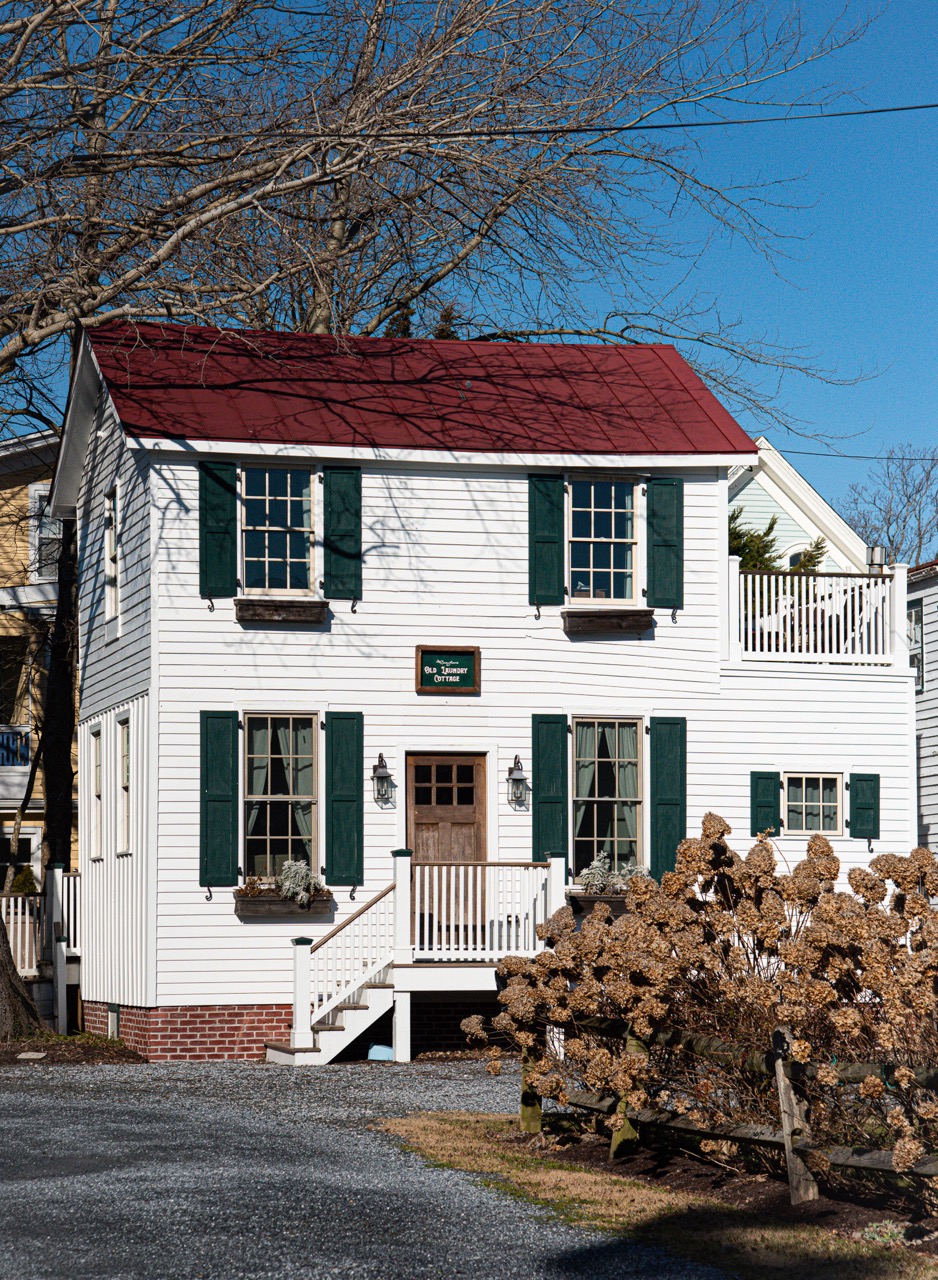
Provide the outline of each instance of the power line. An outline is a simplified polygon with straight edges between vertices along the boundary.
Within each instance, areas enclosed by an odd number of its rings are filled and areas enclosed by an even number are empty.
[[[827,458],[834,460],[890,461],[901,462],[925,462],[934,461],[934,455],[911,456],[863,455],[792,449],[781,447],[779,452],[795,454],[801,456],[811,456]]]
[[[618,125],[613,124],[590,126],[508,126],[500,128],[475,128],[455,130],[383,130],[379,133],[367,131],[341,135],[342,141],[353,141],[367,138],[402,139],[424,137],[446,140],[465,138],[488,139],[507,137],[538,136],[607,135],[631,131],[676,130],[711,128],[727,128],[777,123],[786,124],[804,121],[837,119],[938,109],[938,102],[884,107],[736,119],[700,121],[644,122],[640,120]]]

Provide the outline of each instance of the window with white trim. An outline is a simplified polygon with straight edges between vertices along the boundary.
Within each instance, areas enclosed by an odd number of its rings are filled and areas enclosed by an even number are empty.
[[[58,574],[58,562],[62,541],[62,521],[49,515],[50,484],[35,484],[30,486],[29,494],[30,508],[30,545],[31,579],[36,582],[56,582]]]
[[[785,807],[784,812],[784,834],[809,834],[817,832],[827,835],[842,834],[842,777],[838,774],[786,774],[784,778]]]
[[[116,486],[105,495],[104,571],[105,579],[105,619],[113,619],[117,617],[119,608],[119,560],[118,491]]]
[[[910,663],[915,673],[915,693],[922,693],[924,689],[924,660],[923,637],[923,602],[920,598],[907,603],[907,629]]]
[[[629,480],[594,478],[575,478],[570,481],[569,558],[571,600],[612,601],[625,605],[636,600],[637,546],[635,510],[635,485]]]
[[[122,852],[130,852],[130,726],[128,720],[118,721],[120,762],[119,813],[119,847]]]
[[[309,592],[312,585],[313,520],[312,515],[312,472],[307,469],[276,467],[245,467],[242,472],[242,581],[245,592]]]
[[[641,721],[632,719],[578,719],[574,719],[574,784],[573,788],[574,870],[579,875],[597,856],[606,855],[613,870],[623,871],[638,865],[640,850],[641,813]]]
[[[97,730],[91,733],[92,779],[92,794],[93,798],[91,818],[91,857],[100,859],[103,848],[102,756],[101,731]]]
[[[270,715],[248,714],[244,716],[245,730],[245,875],[265,878],[276,877],[286,860],[306,862],[315,870],[317,812],[315,788],[316,717],[312,715]]]

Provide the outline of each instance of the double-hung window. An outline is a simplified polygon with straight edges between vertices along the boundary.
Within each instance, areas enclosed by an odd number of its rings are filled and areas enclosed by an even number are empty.
[[[637,865],[640,853],[641,810],[640,721],[619,719],[575,719],[574,724],[574,868],[577,875],[599,856],[606,855],[612,869],[622,872]]]
[[[248,714],[245,718],[245,872],[249,877],[272,878],[279,873],[285,861],[303,861],[315,868],[316,829],[315,752],[317,719],[310,715],[270,715]]]
[[[915,693],[922,693],[924,689],[923,615],[923,601],[920,599],[909,602],[907,609],[907,627],[910,663],[915,673]]]
[[[109,620],[117,617],[119,606],[119,566],[118,491],[115,486],[105,495],[104,566],[105,588],[105,617]]]
[[[312,517],[312,474],[309,470],[278,467],[245,467],[242,474],[242,579],[244,590],[250,592],[308,592],[312,585],[313,522]]]
[[[570,502],[569,577],[571,600],[610,601],[627,605],[636,601],[637,552],[635,506],[635,485],[629,480],[593,478],[573,478],[569,484]]]
[[[32,579],[37,582],[56,581],[58,573],[58,561],[62,540],[62,521],[52,517],[48,511],[50,488],[49,484],[37,484],[30,487],[31,537],[30,554]]]
[[[120,779],[119,802],[120,806],[119,823],[119,846],[122,852],[130,852],[130,722],[125,720],[118,723],[120,750]]]
[[[102,785],[102,747],[101,732],[98,730],[91,733],[92,777],[91,849],[91,857],[100,859],[103,854],[103,808]]]
[[[829,835],[842,833],[841,790],[841,775],[818,775],[786,774],[784,779],[785,801],[785,833],[789,835],[818,832]]]

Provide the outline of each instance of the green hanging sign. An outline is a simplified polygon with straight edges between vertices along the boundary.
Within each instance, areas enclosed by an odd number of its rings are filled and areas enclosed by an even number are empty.
[[[416,692],[424,694],[479,694],[481,686],[481,667],[480,650],[476,648],[432,648],[428,646],[418,646],[416,650]]]

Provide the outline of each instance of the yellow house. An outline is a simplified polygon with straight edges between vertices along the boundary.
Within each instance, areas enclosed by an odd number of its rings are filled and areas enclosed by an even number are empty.
[[[38,882],[40,878],[43,807],[42,770],[33,768],[42,719],[47,657],[47,640],[55,614],[57,566],[62,524],[48,515],[47,502],[59,437],[53,431],[42,431],[0,442],[0,891],[7,890],[17,869],[30,864]],[[16,817],[32,781],[31,792],[23,810],[16,848],[12,847]],[[77,868],[77,814],[73,814],[72,863]]]

